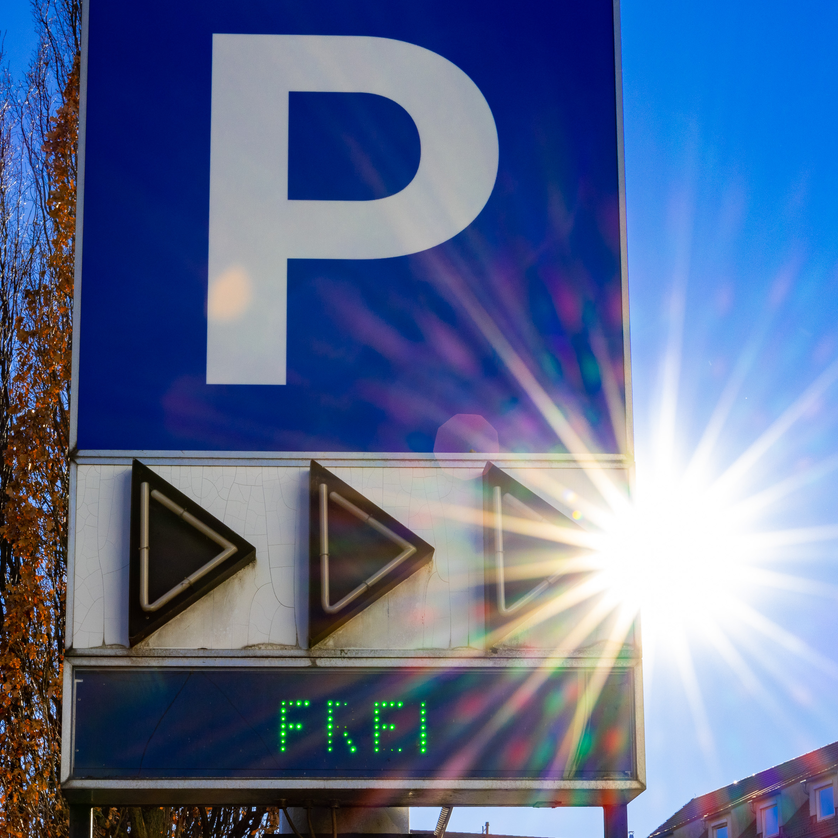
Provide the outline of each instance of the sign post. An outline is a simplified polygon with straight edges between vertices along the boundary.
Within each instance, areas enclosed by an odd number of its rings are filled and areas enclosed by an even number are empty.
[[[145,3],[92,0],[85,5],[78,258],[72,418],[71,521],[62,787],[73,805],[286,803],[290,806],[606,805],[607,838],[625,834],[625,804],[645,788],[640,644],[636,621],[605,583],[597,550],[609,516],[627,503],[633,466],[619,67],[619,13],[613,1],[518,4],[427,0],[420,11],[402,0],[183,2],[149,11]]]

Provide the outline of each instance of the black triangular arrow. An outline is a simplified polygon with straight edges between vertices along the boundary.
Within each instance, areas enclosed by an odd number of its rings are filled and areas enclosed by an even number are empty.
[[[223,582],[255,558],[255,548],[228,527],[137,460],[133,460],[132,472],[129,589],[129,640],[131,647],[148,636]]]
[[[554,508],[513,478],[489,462],[483,474],[484,502],[484,611],[488,646],[492,645],[513,631],[560,590],[581,581],[580,568],[569,569],[565,562],[591,551],[573,543],[584,530],[571,518]],[[568,543],[563,541],[559,532],[554,539],[548,532],[554,527],[560,530],[570,530]],[[527,532],[527,521],[533,522],[532,533]]]
[[[312,460],[310,475],[309,619],[309,645],[314,646],[431,560],[434,548],[372,502],[317,463]]]

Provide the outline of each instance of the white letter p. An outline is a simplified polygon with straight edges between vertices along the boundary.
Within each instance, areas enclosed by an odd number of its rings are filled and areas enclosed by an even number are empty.
[[[286,282],[288,258],[373,259],[400,256],[425,250],[451,239],[473,221],[489,199],[498,171],[498,138],[493,116],[483,95],[467,75],[442,56],[407,42],[371,37],[221,34],[213,36],[207,360],[206,383],[283,385],[286,381],[287,301]],[[422,159],[413,180],[397,194],[371,201],[288,200],[288,128],[290,91],[373,93],[399,103],[414,120],[420,139]]]

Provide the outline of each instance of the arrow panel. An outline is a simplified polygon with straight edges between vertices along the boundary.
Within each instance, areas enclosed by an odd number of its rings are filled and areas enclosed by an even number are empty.
[[[132,469],[129,604],[129,638],[131,647],[148,636],[256,558],[255,548],[236,533],[139,461],[134,459]]]
[[[372,502],[317,463],[312,460],[310,475],[309,617],[309,645],[314,646],[431,560],[434,548]]]
[[[485,555],[484,608],[488,646],[496,645],[519,628],[551,601],[581,585],[590,574],[577,560],[590,551],[579,544],[584,532],[573,520],[548,504],[529,489],[489,462],[484,473],[484,549]],[[552,616],[558,614],[562,610],[558,606]]]

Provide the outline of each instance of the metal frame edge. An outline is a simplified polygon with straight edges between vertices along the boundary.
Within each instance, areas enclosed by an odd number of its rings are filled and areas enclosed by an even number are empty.
[[[72,662],[65,659],[62,674],[62,710],[61,715],[62,723],[59,782],[62,786],[70,780],[72,771],[72,762],[74,725],[73,674],[74,667]]]
[[[74,453],[78,442],[78,392],[79,376],[81,305],[84,199],[86,130],[88,62],[90,0],[85,0],[82,9],[82,33],[80,67],[77,160],[75,252],[74,259],[73,326],[71,360],[71,375],[69,449]]]
[[[72,459],[69,465],[69,487],[67,534],[67,587],[65,595],[65,626],[64,647],[65,651],[73,649],[74,633],[74,606],[75,584],[75,552],[76,530],[77,496],[78,466]]]
[[[352,467],[407,467],[422,468],[437,467],[470,469],[483,468],[489,460],[507,468],[586,468],[592,466],[627,470],[634,464],[631,459],[622,454],[594,454],[582,455],[560,454],[443,454],[403,452],[269,452],[203,451],[83,450],[74,453],[74,459],[81,465],[130,465],[135,458],[150,466],[180,464],[222,466],[283,466],[308,468],[312,459],[329,468]]]
[[[647,788],[646,771],[645,746],[645,719],[642,658],[638,657],[636,664],[632,668],[635,681],[634,688],[635,692],[634,699],[635,727],[636,762],[636,773],[638,781],[642,783],[644,790]]]
[[[634,460],[634,435],[630,327],[628,260],[627,215],[625,172],[622,65],[621,52],[621,25],[620,0],[613,0],[613,13],[616,109],[618,179],[619,197],[619,213],[622,287],[623,333],[625,411],[625,455],[632,464]]]

